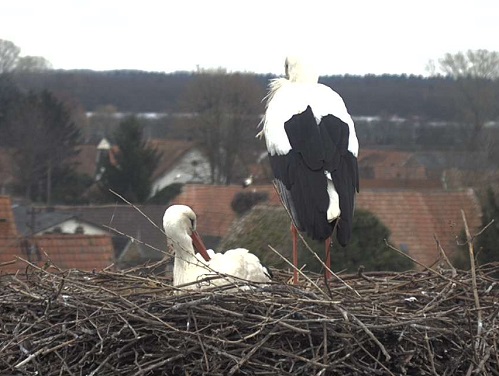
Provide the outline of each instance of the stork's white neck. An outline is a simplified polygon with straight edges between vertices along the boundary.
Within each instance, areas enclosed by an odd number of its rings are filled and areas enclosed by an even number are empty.
[[[173,245],[175,252],[175,256],[173,272],[173,283],[175,286],[190,282],[189,276],[193,273],[189,271],[197,267],[199,262],[195,256],[195,252],[193,247],[191,238],[186,234],[184,235],[175,237],[170,239]]]
[[[310,60],[306,58],[297,56],[287,56],[285,64],[285,71],[286,77],[289,81],[297,83],[317,83],[319,77],[317,73],[314,68],[314,66]]]

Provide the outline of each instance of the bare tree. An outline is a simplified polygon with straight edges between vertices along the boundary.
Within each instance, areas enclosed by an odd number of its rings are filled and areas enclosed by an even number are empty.
[[[12,72],[33,72],[51,69],[51,63],[45,58],[38,56],[29,56],[21,57],[20,55],[21,49],[12,42],[7,40],[0,39],[0,74]]]
[[[47,70],[52,68],[51,64],[48,60],[43,57],[39,56],[26,56],[19,58],[15,67],[15,71],[30,72],[37,72]]]
[[[235,179],[234,174],[236,163],[244,160],[244,155],[247,150],[247,139],[253,139],[261,107],[262,88],[252,76],[240,73],[228,73],[222,69],[208,71],[199,69],[195,78],[186,90],[184,97],[185,110],[194,115],[194,128],[201,140],[210,163],[212,183],[229,184]]]
[[[20,52],[20,48],[10,41],[0,39],[0,74],[9,72],[13,70],[16,66],[19,56]]]
[[[472,78],[489,79],[493,80],[499,78],[499,52],[484,50],[467,50],[469,51],[454,53],[456,54],[447,53],[443,58],[439,60],[441,70],[449,76],[456,78]]]
[[[480,140],[486,122],[494,119],[499,114],[498,105],[498,99],[495,90],[494,82],[499,79],[499,52],[484,50],[469,50],[465,52],[459,52],[454,54],[448,53],[439,61],[440,70],[446,75],[454,79],[458,85],[459,89],[459,95],[457,103],[459,116],[464,124],[470,126],[470,136],[468,145],[472,148],[475,148]]]

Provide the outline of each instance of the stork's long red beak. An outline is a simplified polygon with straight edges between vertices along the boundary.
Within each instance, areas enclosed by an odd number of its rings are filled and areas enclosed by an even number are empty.
[[[208,256],[207,250],[201,238],[197,232],[198,231],[193,231],[191,235],[191,236],[195,250],[206,260],[204,261],[209,261],[210,259],[209,254]]]

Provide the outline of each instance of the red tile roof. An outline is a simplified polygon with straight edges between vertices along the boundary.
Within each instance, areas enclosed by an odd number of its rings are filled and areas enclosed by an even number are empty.
[[[110,236],[106,235],[45,235],[35,237],[34,240],[37,246],[37,250],[30,253],[21,245],[23,240],[19,237],[0,238],[0,273],[14,273],[25,268],[26,264],[16,258],[19,257],[38,265],[43,265],[49,258],[52,264],[62,269],[74,269],[90,271],[95,270],[100,270],[109,266],[114,262],[114,252]]]
[[[12,273],[25,268],[26,264],[16,258],[20,257],[42,266],[47,260],[47,256],[53,264],[62,269],[97,270],[105,268],[114,262],[114,251],[110,235],[48,235],[38,236],[31,240],[38,247],[30,252],[30,248],[26,238],[18,236],[10,198],[6,196],[0,196],[0,273]]]
[[[428,190],[432,190],[441,189],[443,185],[441,179],[412,179],[390,178],[383,179],[379,178],[369,179],[364,179],[360,178],[360,185],[361,191],[368,189],[407,189]]]
[[[358,161],[360,174],[361,178],[390,179],[427,179],[427,174],[426,167],[416,161],[413,153],[400,151],[371,149],[362,149],[359,153]]]
[[[400,167],[402,166],[406,166],[411,159],[414,153],[392,150],[370,149],[362,148],[359,153],[358,160],[359,163],[364,163],[375,164],[381,166],[389,167],[396,166]]]
[[[12,209],[12,204],[9,196],[0,196],[0,237],[4,237],[15,236],[17,235],[17,231],[13,214]]]
[[[247,188],[243,188],[239,185],[231,185],[227,186],[213,185],[186,184],[183,188],[182,193],[173,200],[170,204],[184,204],[189,206],[196,212],[198,219],[198,232],[202,235],[207,236],[222,237],[227,234],[228,229],[237,216],[231,207],[231,203],[237,193],[251,190],[268,193],[269,197],[275,205],[279,204],[273,185],[251,186]]]
[[[162,259],[163,254],[157,251],[164,249],[166,243],[165,236],[162,231],[162,219],[166,206],[164,205],[138,205],[134,207],[130,205],[122,205],[115,204],[111,205],[98,205],[66,206],[38,207],[44,210],[50,209],[56,213],[65,213],[85,222],[91,224],[101,227],[102,230],[109,231],[109,234],[113,236],[121,234],[134,238],[147,244],[138,246],[143,250],[144,258],[152,260]]]
[[[357,207],[372,212],[391,230],[390,243],[398,248],[406,248],[411,256],[427,266],[432,265],[439,257],[434,236],[439,240],[443,248],[450,258],[456,250],[456,238],[460,233],[463,227],[460,209],[464,210],[471,230],[475,231],[481,226],[481,208],[472,190],[454,192],[444,191],[384,190],[363,190],[357,197]]]
[[[476,231],[481,226],[481,209],[473,190],[458,191],[399,189],[388,190],[363,189],[357,197],[357,208],[370,211],[388,227],[391,233],[389,241],[394,247],[406,249],[412,257],[426,266],[431,266],[440,256],[433,236],[436,236],[449,257],[453,255],[456,249],[456,238],[460,233],[463,226],[460,212],[461,208],[465,211],[470,228]],[[182,193],[173,200],[172,204],[183,204],[191,206],[198,216],[198,230],[202,236],[211,236],[224,237],[237,216],[231,208],[231,201],[237,193],[245,190],[238,186],[186,185]],[[268,205],[277,206],[281,205],[272,185],[257,186],[246,188],[267,192],[269,196]]]

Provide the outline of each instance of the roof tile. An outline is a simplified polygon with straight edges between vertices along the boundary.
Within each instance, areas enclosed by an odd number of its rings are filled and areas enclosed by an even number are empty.
[[[406,248],[412,256],[428,267],[440,258],[435,239],[438,239],[442,247],[449,257],[453,256],[457,249],[456,239],[461,233],[463,226],[461,214],[461,208],[465,211],[470,229],[477,230],[481,224],[481,209],[473,190],[451,192],[445,191],[385,190],[364,190],[358,195],[357,207],[373,212],[391,231],[390,242],[397,248]]]
[[[419,190],[411,189],[363,189],[357,197],[356,206],[360,209],[368,210],[378,217],[389,229],[391,233],[389,241],[395,247],[408,250],[409,254],[422,264],[430,267],[440,256],[436,245],[435,236],[439,241],[442,247],[449,257],[453,255],[457,248],[455,240],[463,227],[460,209],[466,212],[470,229],[477,230],[481,224],[481,209],[473,190],[457,191],[450,191],[423,189]],[[198,231],[203,236],[211,236],[224,237],[229,230],[230,226],[237,216],[231,209],[231,201],[237,193],[244,190],[240,186],[185,185],[182,193],[174,199],[172,203],[189,205],[198,215]],[[269,196],[269,205],[276,206],[281,205],[278,197],[272,185],[251,186],[251,189],[268,192]]]
[[[43,235],[31,239],[29,244],[35,244],[36,248],[29,252],[27,247],[22,246],[23,239],[27,240],[26,238],[16,237],[6,237],[0,238],[0,273],[13,273],[26,267],[24,263],[16,258],[18,257],[27,260],[38,265],[43,265],[48,259],[57,267],[63,269],[74,269],[91,271],[106,268],[114,262],[114,253],[110,235]],[[14,260],[14,263],[6,264]]]
[[[12,210],[12,203],[10,197],[6,196],[0,196],[0,237],[17,236],[17,230]]]
[[[280,203],[274,189],[273,185],[250,186],[249,188],[243,188],[238,185],[209,185],[187,184],[183,188],[182,192],[173,200],[171,204],[184,204],[189,206],[196,212],[198,220],[198,230],[201,235],[217,237],[222,237],[226,234],[232,222],[236,219],[237,215],[231,208],[231,203],[237,193],[250,191],[267,193],[273,205],[279,205]]]

